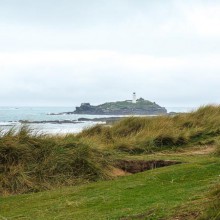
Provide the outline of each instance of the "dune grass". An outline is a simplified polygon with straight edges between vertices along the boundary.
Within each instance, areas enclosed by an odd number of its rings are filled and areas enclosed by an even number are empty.
[[[111,126],[106,126],[98,125],[83,131],[77,135],[71,134],[64,136],[50,136],[35,132],[27,127],[21,127],[19,131],[12,129],[5,133],[0,132],[0,194],[4,195],[21,193],[34,192],[61,186],[70,185],[91,181],[95,181],[109,178],[109,174],[108,169],[112,161],[119,156],[121,152],[133,154],[151,153],[167,149],[176,149],[187,146],[213,144],[219,142],[220,126],[220,106],[205,106],[192,113],[174,116],[144,117],[133,117],[127,118],[116,123]]]
[[[147,117],[129,117],[110,126],[98,125],[83,131],[77,135],[71,134],[63,136],[51,136],[37,133],[26,127],[21,127],[19,131],[12,129],[7,132],[0,132],[0,194],[5,197],[0,197],[0,219],[121,219],[125,220],[136,219],[199,219],[204,220],[213,219],[219,219],[220,201],[219,187],[220,163],[220,106],[205,106],[192,113],[169,116]],[[111,170],[118,159],[135,160],[176,160],[182,162],[182,164],[156,169],[133,175],[112,179]],[[211,145],[216,147],[215,153],[202,150]],[[47,189],[51,189],[45,192],[39,192]]]
[[[87,145],[83,144],[78,140],[72,136],[58,137],[35,134],[28,127],[21,127],[19,131],[11,130],[6,133],[1,133],[0,138],[0,194],[8,194],[34,192],[66,185],[74,185],[74,184],[108,178],[106,170],[108,166],[107,157],[104,157],[102,152],[91,148]]]
[[[78,135],[79,138],[85,141],[95,144],[100,147],[133,153],[149,153],[157,151],[185,146],[202,145],[213,144],[220,135],[220,106],[204,106],[194,112],[186,114],[181,114],[174,116],[143,117],[133,117],[127,118],[116,123],[112,126],[104,126],[98,125],[83,131]]]

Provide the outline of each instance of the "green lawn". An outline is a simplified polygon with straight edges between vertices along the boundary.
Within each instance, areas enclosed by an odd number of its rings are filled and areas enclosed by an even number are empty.
[[[156,169],[133,175],[121,177],[113,180],[93,183],[79,186],[67,187],[50,191],[32,194],[18,195],[0,198],[0,219],[79,219],[88,220],[109,219],[169,219],[178,214],[185,214],[196,211],[201,211],[207,203],[207,196],[216,184],[220,182],[220,158],[209,155],[169,155],[155,156],[156,158],[177,159],[185,163]],[[141,156],[147,160],[149,156]],[[185,218],[190,220],[190,217]]]

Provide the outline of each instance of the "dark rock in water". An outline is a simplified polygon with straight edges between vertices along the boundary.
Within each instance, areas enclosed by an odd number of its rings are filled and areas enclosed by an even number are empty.
[[[73,112],[63,112],[59,113],[47,113],[47,115],[64,115],[73,114]]]
[[[114,122],[122,119],[126,117],[106,117],[104,118],[92,118],[94,119],[86,118],[79,118],[78,121],[87,122],[85,121],[100,122],[104,122],[108,124],[110,124]]]
[[[23,120],[18,121],[23,124],[44,124],[48,123],[53,124],[74,124],[83,123],[75,120],[59,120],[43,121],[33,121]]]
[[[89,103],[82,103],[80,107],[76,107],[76,110],[71,113],[76,114],[80,114],[101,115],[158,115],[167,114],[167,110],[163,107],[160,106],[154,102],[151,102],[142,98],[140,98],[134,103],[128,100],[126,101],[121,101],[105,103],[100,105],[94,106]]]
[[[7,124],[5,125],[1,125],[1,127],[13,127],[15,125],[11,125]]]
[[[63,115],[65,113],[48,113],[45,115]]]

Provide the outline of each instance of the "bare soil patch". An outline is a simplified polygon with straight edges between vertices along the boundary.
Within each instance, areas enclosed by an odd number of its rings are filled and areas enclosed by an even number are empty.
[[[152,160],[148,161],[140,160],[118,160],[116,163],[116,167],[126,172],[134,174],[137,173],[142,172],[144,171],[153,169],[168,166],[182,163],[178,161],[160,160]]]

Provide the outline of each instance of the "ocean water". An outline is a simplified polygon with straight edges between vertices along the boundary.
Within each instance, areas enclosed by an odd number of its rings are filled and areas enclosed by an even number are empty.
[[[17,128],[22,125],[18,120],[39,121],[50,121],[49,123],[40,123],[28,124],[32,129],[46,133],[54,134],[75,133],[79,132],[84,129],[95,125],[102,122],[95,122],[89,121],[73,124],[75,123],[55,123],[51,122],[51,121],[55,121],[60,120],[58,121],[69,120],[77,120],[80,118],[90,118],[90,119],[94,118],[113,117],[117,117],[113,115],[104,116],[102,115],[79,115],[75,114],[69,115],[65,114],[61,115],[49,115],[52,113],[70,112],[76,109],[73,107],[0,107],[0,130],[7,130],[13,127]],[[193,108],[183,107],[167,107],[168,112],[188,112],[194,109]],[[116,115],[119,117],[121,116]]]

